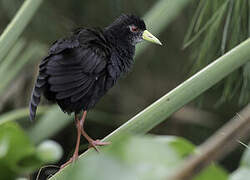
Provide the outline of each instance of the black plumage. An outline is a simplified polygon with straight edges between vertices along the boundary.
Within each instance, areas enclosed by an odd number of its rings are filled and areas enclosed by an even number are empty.
[[[44,93],[44,95],[48,100],[55,101],[61,108],[65,112],[69,113],[74,112],[78,113],[82,110],[87,110],[93,107],[98,101],[115,83],[122,73],[128,72],[131,68],[133,63],[133,58],[135,50],[135,43],[132,36],[129,36],[130,33],[128,28],[122,29],[122,26],[132,25],[135,24],[142,30],[146,29],[144,22],[137,17],[132,15],[123,15],[108,27],[103,30],[95,29],[80,28],[73,32],[72,36],[56,41],[49,50],[49,55],[43,59],[39,67],[40,68],[38,78],[33,91],[30,106],[30,118],[32,121],[35,117],[37,106],[40,100],[40,96]]]
[[[135,45],[144,39],[158,43],[152,34],[148,34],[144,38],[146,27],[144,21],[138,17],[133,15],[122,15],[110,25],[102,30],[97,28],[80,28],[74,31],[70,37],[64,38],[57,41],[52,45],[47,56],[41,61],[39,68],[39,73],[32,94],[30,104],[30,119],[33,120],[36,114],[36,110],[42,94],[49,100],[57,103],[64,112],[70,113],[74,112],[76,115],[82,111],[86,112],[88,110],[94,107],[99,100],[116,82],[121,75],[130,71],[134,62],[133,59],[135,52]],[[103,145],[100,143],[90,144],[94,147],[96,145]],[[91,143],[92,139],[86,139]]]

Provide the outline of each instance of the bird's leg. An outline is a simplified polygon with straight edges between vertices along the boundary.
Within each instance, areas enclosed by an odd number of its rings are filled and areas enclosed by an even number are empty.
[[[80,143],[81,131],[82,127],[80,122],[76,114],[75,113],[75,118],[77,130],[77,140],[74,153],[72,157],[65,163],[62,165],[61,165],[60,169],[64,168],[64,167],[73,162],[78,158],[79,147]]]
[[[109,142],[102,142],[99,140],[94,140],[85,132],[84,128],[84,124],[87,113],[87,111],[84,111],[82,117],[80,121],[81,129],[81,133],[86,139],[89,143],[89,148],[93,147],[98,153],[99,151],[97,147],[98,146],[103,146],[108,145],[111,143]]]
[[[77,129],[77,141],[74,153],[72,157],[73,159],[73,161],[77,159],[78,157],[79,147],[80,143],[81,131],[81,124],[76,114],[75,113],[75,117]]]

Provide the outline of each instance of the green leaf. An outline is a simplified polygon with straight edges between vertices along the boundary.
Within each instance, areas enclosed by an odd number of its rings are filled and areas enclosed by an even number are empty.
[[[6,137],[2,137],[0,140],[0,158],[2,158],[7,155],[9,147],[9,141],[8,137],[4,136]]]
[[[201,1],[196,9],[195,14],[194,14],[190,24],[187,31],[185,36],[184,39],[183,44],[186,44],[187,42],[190,38],[192,34],[194,28],[196,24],[196,22],[199,16],[200,12],[204,5],[207,1]]]
[[[4,179],[9,179],[15,176],[20,173],[23,174],[32,172],[45,163],[54,162],[60,159],[62,155],[62,148],[56,143],[52,141],[46,141],[42,143],[36,148],[31,142],[28,136],[17,123],[13,122],[8,122],[0,125],[0,167],[1,177],[7,177]]]
[[[162,141],[167,143],[172,147],[174,148],[176,152],[178,152],[179,155],[183,158],[189,155],[189,154],[194,152],[195,148],[195,146],[185,139],[180,137],[172,136],[159,136],[157,139],[157,140]]]
[[[0,164],[4,164],[10,168],[12,172],[21,172],[23,171],[23,167],[19,166],[19,162],[22,158],[30,155],[34,153],[35,151],[34,147],[30,142],[28,137],[23,131],[17,124],[12,122],[13,123],[6,123],[0,126],[0,140],[1,142],[5,141],[7,143],[1,143],[1,145],[0,149],[8,148],[8,152],[5,155],[0,158]],[[6,147],[6,144],[8,144],[8,147]]]
[[[113,157],[106,155],[99,155],[97,156],[89,156],[85,161],[81,162],[77,162],[74,164],[74,168],[69,168],[69,169],[68,173],[61,176],[58,177],[60,178],[54,178],[57,179],[66,180],[70,179],[75,180],[79,179],[96,180],[102,179],[103,180],[133,180],[137,179],[136,175],[131,168],[130,168],[122,163],[118,160]]]
[[[209,1],[199,1],[199,3],[183,43],[184,48],[191,45],[192,52],[191,56],[194,62],[191,71],[192,74],[204,67],[218,57],[230,50],[249,37],[249,1],[243,1],[225,0],[223,1],[211,0]],[[250,94],[247,86],[250,82],[248,78],[246,79],[242,70],[238,70],[238,73],[235,73],[227,77],[226,79],[219,87],[222,94],[221,98],[217,101],[217,106],[227,101],[231,101],[233,98],[237,98],[239,105],[245,105],[249,100]]]
[[[198,32],[196,32],[194,36],[189,39],[186,38],[186,41],[184,43],[183,48],[185,48],[189,46],[200,37],[202,33],[209,29],[212,24],[217,21],[217,22],[221,20],[222,16],[222,15],[225,11],[227,6],[227,3],[230,1],[228,0],[224,2],[221,6],[211,17],[206,23],[206,24],[201,27]],[[190,36],[189,34],[188,36]],[[205,41],[204,42],[205,44]]]
[[[170,176],[181,163],[183,159],[183,155],[188,155],[193,153],[194,147],[191,143],[184,139],[172,136],[155,136],[151,135],[143,136],[134,136],[129,135],[116,139],[110,146],[103,148],[102,154],[92,153],[84,158],[84,159],[68,166],[59,174],[58,174],[50,179],[70,179],[74,180],[78,179],[99,180],[97,179],[110,180],[122,179],[139,180],[153,180],[151,179],[163,180]],[[213,177],[217,176],[221,180],[225,180],[226,174],[222,169],[214,165],[204,171],[196,180],[209,180],[209,177]]]
[[[229,5],[228,10],[229,8],[227,15],[226,20],[223,31],[223,36],[222,38],[221,49],[223,55],[225,52],[227,39],[228,37],[229,26],[231,19],[232,12],[233,8],[233,5],[235,1],[231,0],[229,3]]]
[[[88,179],[92,180],[99,179],[115,180],[119,177],[118,179],[140,179],[144,180],[148,179],[164,179],[177,165],[180,161],[180,157],[178,153],[168,144],[169,140],[163,141],[155,140],[155,137],[151,136],[141,137],[124,136],[114,142],[106,148],[104,150],[101,154],[102,155],[94,153],[84,159],[84,160],[66,168],[61,175],[55,178],[66,179],[70,177],[73,179]],[[99,173],[94,173],[93,171],[97,172]]]
[[[228,175],[226,171],[217,165],[215,164],[210,165],[207,169],[206,167],[202,172],[201,170],[201,173],[197,176],[192,180],[228,180]]]
[[[10,49],[14,44],[25,28],[28,24],[31,19],[37,10],[40,5],[43,1],[41,0],[26,0],[22,5],[18,12],[17,12],[15,16],[7,27],[4,31],[0,37],[0,62],[1,62]]]

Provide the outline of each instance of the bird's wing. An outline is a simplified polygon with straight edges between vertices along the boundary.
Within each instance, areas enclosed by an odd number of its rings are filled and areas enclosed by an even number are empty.
[[[37,106],[38,106],[42,92],[44,92],[46,97],[51,100],[69,98],[73,102],[77,101],[88,93],[94,85],[97,80],[104,70],[107,64],[106,60],[107,58],[108,48],[104,46],[105,44],[105,39],[100,31],[98,31],[87,29],[79,29],[69,38],[61,39],[55,42],[50,48],[48,56],[44,58],[41,62],[39,66],[39,74],[32,93],[30,104],[30,119],[32,120],[35,118]],[[45,93],[44,89],[46,92],[48,87],[52,93]]]
[[[40,102],[41,95],[47,85],[47,82],[48,74],[45,73],[47,64],[52,56],[59,54],[64,51],[66,50],[75,48],[79,46],[79,42],[73,35],[71,38],[56,40],[58,41],[54,42],[49,51],[49,53],[41,62],[39,66],[39,73],[34,87],[32,92],[31,99],[29,105],[30,116],[30,120],[34,120],[35,119],[37,107]]]
[[[102,48],[97,46],[93,43],[83,44],[78,47],[70,49],[67,49],[61,52],[50,57],[48,62],[46,66],[46,74],[49,74],[48,82],[50,86],[50,91],[55,92],[56,94],[56,99],[59,100],[67,98],[70,98],[71,102],[76,102],[89,92],[94,85],[98,80],[100,76],[101,76],[105,73],[105,69],[107,65],[107,57]]]

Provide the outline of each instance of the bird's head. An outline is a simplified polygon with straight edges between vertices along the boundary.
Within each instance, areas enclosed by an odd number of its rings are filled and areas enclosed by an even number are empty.
[[[127,15],[123,14],[118,18],[111,24],[106,28],[109,32],[111,32],[114,37],[119,41],[123,41],[131,43],[133,45],[135,45],[140,42],[144,40],[161,45],[162,45],[161,42],[146,29],[146,26],[144,21],[138,17],[134,15]]]

